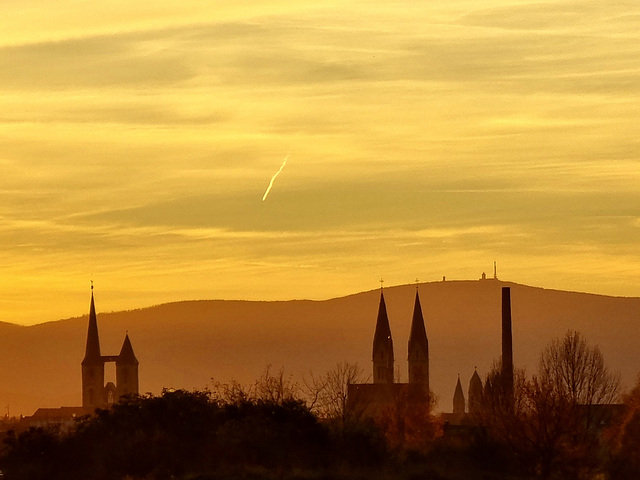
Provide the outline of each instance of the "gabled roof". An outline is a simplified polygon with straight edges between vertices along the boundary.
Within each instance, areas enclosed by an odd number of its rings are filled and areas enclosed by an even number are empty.
[[[428,341],[421,306],[418,292],[416,291],[415,303],[409,338],[408,346],[409,356],[416,348],[428,352]]]
[[[89,320],[85,356],[82,362],[82,365],[94,364],[98,364],[102,363],[99,338],[98,332],[97,319],[94,302],[93,291],[91,297]]]
[[[131,342],[127,333],[124,340],[120,353],[116,360],[116,364],[121,364],[138,365],[139,363],[134,353]]]

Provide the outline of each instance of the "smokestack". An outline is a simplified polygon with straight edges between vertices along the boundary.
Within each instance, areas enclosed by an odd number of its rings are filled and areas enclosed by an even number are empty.
[[[505,392],[510,396],[513,392],[514,377],[513,364],[512,333],[511,303],[510,296],[510,287],[503,287],[502,292],[502,377]]]

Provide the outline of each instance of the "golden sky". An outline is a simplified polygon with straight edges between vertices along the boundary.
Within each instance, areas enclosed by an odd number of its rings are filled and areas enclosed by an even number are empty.
[[[381,276],[387,285],[442,279],[476,279],[497,260],[501,279],[545,287],[630,296],[640,296],[640,5],[637,1],[595,2],[590,1],[456,0],[443,2],[289,1],[167,1],[3,0],[0,21],[0,321],[30,324],[87,313],[90,278],[95,279],[102,311],[128,309],[182,299],[322,299],[375,288]],[[265,189],[288,155],[288,160],[264,202]]]

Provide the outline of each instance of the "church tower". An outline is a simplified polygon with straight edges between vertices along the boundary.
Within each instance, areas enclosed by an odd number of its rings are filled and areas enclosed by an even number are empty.
[[[453,414],[465,414],[465,399],[461,385],[460,378],[458,375],[458,378],[454,394],[453,401]]]
[[[468,412],[473,415],[480,413],[482,403],[483,389],[482,382],[476,369],[469,383],[468,396]]]
[[[87,339],[84,359],[82,361],[82,407],[94,409],[103,406],[104,402],[104,364],[101,354],[93,292],[93,284],[91,287],[91,298]]]
[[[116,394],[117,398],[127,395],[136,395],[139,393],[138,372],[139,363],[134,353],[131,342],[127,332],[119,355],[116,359]]]
[[[423,385],[426,393],[429,394],[429,364],[428,341],[419,296],[417,289],[408,345],[408,353],[409,383]]]
[[[138,367],[139,363],[134,352],[127,332],[119,356],[101,355],[97,322],[92,283],[91,288],[91,300],[85,356],[81,363],[82,369],[82,406],[89,411],[110,406],[118,400],[121,395],[139,394],[138,377]],[[112,363],[116,363],[116,383],[108,382],[105,386],[105,363]]]
[[[390,384],[394,383],[394,361],[393,344],[386,308],[383,292],[381,292],[379,308],[373,343],[373,379],[374,383],[385,383]]]

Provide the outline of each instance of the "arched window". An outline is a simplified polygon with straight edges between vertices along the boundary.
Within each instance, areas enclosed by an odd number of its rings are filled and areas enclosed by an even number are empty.
[[[115,403],[116,399],[116,387],[114,383],[112,382],[108,382],[105,386],[105,399],[108,405],[111,405]]]

